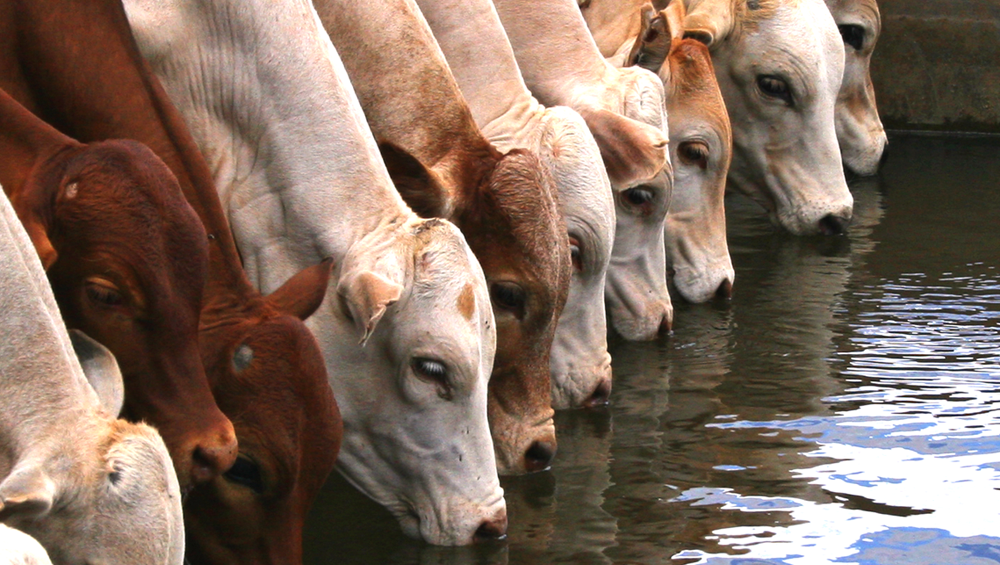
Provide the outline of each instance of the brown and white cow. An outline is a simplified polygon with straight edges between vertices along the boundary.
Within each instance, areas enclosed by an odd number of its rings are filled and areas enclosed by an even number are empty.
[[[568,242],[553,182],[533,152],[516,148],[502,155],[480,132],[421,13],[413,0],[384,0],[376,11],[354,0],[313,0],[320,18],[338,48],[397,188],[414,211],[425,217],[446,217],[460,227],[482,267],[488,283],[497,326],[497,350],[489,386],[489,419],[500,474],[518,474],[548,468],[557,445],[551,405],[550,352],[557,321],[567,298],[571,265]],[[414,157],[401,160],[401,151]]]
[[[844,46],[831,15],[822,0],[686,0],[685,36],[697,39],[708,45],[733,129],[733,157],[728,178],[730,186],[750,196],[767,210],[773,223],[794,234],[843,234],[852,217],[853,200],[844,175],[835,124],[835,106],[844,71]]]
[[[251,555],[296,552],[295,525],[277,521],[306,510],[309,494],[333,466],[341,429],[319,346],[302,321],[319,306],[326,292],[331,266],[327,261],[301,270],[265,298],[246,279],[208,167],[184,123],[138,51],[120,0],[98,0],[82,3],[59,0],[5,0],[0,3],[0,86],[38,115],[79,141],[131,137],[149,146],[170,168],[208,233],[210,262],[199,329],[202,362],[218,404],[233,422],[238,440],[247,442],[232,470],[189,493],[187,517],[199,525],[191,531],[192,559],[215,559],[218,555],[197,550],[202,544],[225,548],[223,553],[252,546]],[[288,508],[268,515],[264,508]],[[204,504],[213,511],[193,513]]]
[[[125,413],[158,425],[186,485],[205,481],[233,464],[237,442],[232,425],[217,407],[206,378],[198,347],[198,325],[208,260],[207,240],[203,226],[185,200],[171,171],[146,147],[134,141],[108,141],[83,145],[61,134],[0,90],[0,178],[40,255],[68,325],[83,330],[110,348],[120,362],[126,385]]]
[[[54,564],[86,563],[180,565],[185,557],[180,488],[164,442],[150,426],[115,419],[122,405],[122,377],[111,353],[79,331],[71,339],[66,330],[37,253],[7,197],[0,192],[0,520],[32,536],[46,549]],[[0,541],[0,554],[12,548]]]
[[[605,280],[614,238],[615,214],[613,197],[597,144],[582,118],[572,109],[565,107],[546,108],[535,100],[525,86],[506,35],[490,0],[418,0],[418,4],[447,60],[452,73],[478,125],[486,137],[501,151],[522,148],[535,151],[553,178],[570,240],[573,269],[566,306],[559,318],[551,353],[552,406],[556,409],[606,404],[611,388],[611,360],[607,346],[607,326],[604,300]]]
[[[646,69],[613,67],[601,56],[574,1],[493,0],[527,87],[542,104],[568,106],[579,112],[591,130],[600,148],[615,195],[617,220],[615,240],[606,282],[607,306],[612,325],[624,338],[633,340],[652,339],[671,328],[673,311],[667,289],[663,225],[670,201],[673,180],[669,157],[668,139],[662,82]]]
[[[673,0],[663,11],[655,12],[647,0],[620,2],[609,0],[591,0],[582,11],[595,38],[610,47],[602,47],[602,55],[610,51],[609,60],[620,66],[637,65],[657,73],[663,82],[669,123],[671,155],[674,171],[674,190],[664,232],[668,268],[672,274],[673,285],[685,300],[696,303],[731,295],[735,275],[727,245],[724,200],[726,180],[732,153],[732,139],[729,119],[707,48],[696,40],[683,38],[685,9],[682,0]]]
[[[826,0],[827,5],[840,32],[845,45],[845,63],[843,80],[837,100],[836,111],[836,131],[844,163],[850,171],[859,175],[874,175],[877,171],[887,144],[886,134],[878,114],[875,93],[870,74],[870,60],[881,30],[881,18],[876,0]]]
[[[395,515],[407,534],[438,545],[466,544],[505,532],[506,512],[487,421],[487,386],[495,349],[495,326],[483,272],[460,232],[449,221],[420,219],[403,202],[391,181],[346,72],[309,0],[126,0],[126,9],[139,46],[183,115],[209,163],[250,278],[264,291],[278,288],[286,278],[327,255],[335,259],[333,294],[307,322],[321,345],[346,428],[337,468],[348,480]],[[267,501],[279,484],[264,483],[264,494],[217,484],[231,490],[230,519],[216,521],[239,536],[191,534],[191,547],[228,546],[235,555],[215,562],[251,562],[254,534],[286,540],[284,515],[245,512],[238,499]],[[257,562],[299,563],[301,549],[275,545],[273,553],[257,552]],[[320,474],[312,469],[313,477],[299,499],[300,514],[286,523],[300,525]],[[209,510],[213,500],[198,502],[196,490],[188,503]],[[243,446],[240,418],[233,416]]]

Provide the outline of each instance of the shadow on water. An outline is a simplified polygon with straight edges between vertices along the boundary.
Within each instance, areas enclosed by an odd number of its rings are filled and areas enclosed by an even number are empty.
[[[432,548],[404,538],[390,516],[336,477],[329,482],[313,511],[306,533],[306,563],[422,564],[845,563],[943,563],[969,565],[1000,562],[1000,409],[1000,273],[995,269],[1000,252],[1000,189],[1000,142],[985,139],[894,138],[882,176],[852,181],[856,217],[847,237],[794,238],[775,231],[753,203],[736,196],[727,198],[729,241],[737,275],[733,300],[702,305],[676,304],[674,335],[654,343],[611,342],[616,380],[609,409],[558,413],[559,452],[552,471],[504,481],[511,527],[507,542],[474,548]]]

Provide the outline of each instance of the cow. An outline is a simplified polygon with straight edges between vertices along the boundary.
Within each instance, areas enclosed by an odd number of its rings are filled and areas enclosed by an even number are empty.
[[[598,51],[575,2],[568,0],[537,2],[530,0],[493,0],[528,90],[544,105],[568,105],[584,118],[599,146],[615,196],[616,212],[616,236],[606,282],[606,301],[612,327],[623,337],[630,340],[649,340],[670,331],[673,312],[667,287],[663,230],[673,184],[662,82],[646,69],[630,68],[618,69],[609,64]]]
[[[733,156],[728,178],[729,186],[751,197],[766,209],[773,223],[795,235],[821,234],[835,235],[844,233],[852,217],[853,199],[846,183],[835,127],[835,105],[844,72],[844,46],[832,17],[822,0],[686,0],[685,36],[707,44],[732,125]]]
[[[125,413],[158,425],[185,485],[203,482],[232,465],[236,454],[236,440],[232,425],[215,404],[201,361],[197,330],[208,259],[206,232],[184,198],[173,174],[147,147],[133,141],[113,140],[84,145],[54,130],[0,89],[0,179],[39,254],[68,325],[86,332],[110,348],[121,365],[126,386]]]
[[[84,142],[110,138],[131,138],[146,144],[172,171],[206,231],[209,244],[209,267],[199,323],[199,341],[203,366],[219,406],[233,423],[241,451],[232,467],[190,491],[185,517],[198,526],[190,528],[191,562],[235,556],[249,562],[261,555],[292,555],[301,550],[296,537],[312,496],[333,467],[342,430],[320,348],[303,321],[321,305],[329,283],[332,262],[318,260],[293,275],[264,297],[247,280],[208,167],[184,122],[137,49],[122,4],[117,0],[98,0],[82,3],[63,0],[4,0],[0,5],[0,85],[27,108],[68,135]]]
[[[404,204],[391,181],[341,60],[308,0],[252,1],[126,0],[126,9],[138,44],[186,121],[209,163],[250,279],[265,292],[279,287],[286,278],[327,255],[335,260],[330,296],[307,322],[319,340],[344,422],[343,446],[336,466],[353,485],[391,511],[407,534],[437,545],[465,544],[506,532],[506,506],[499,483],[487,419],[487,385],[495,350],[495,326],[483,272],[460,232],[446,220],[421,220]],[[271,531],[274,519],[254,517],[251,531]],[[272,563],[301,563],[298,551]],[[234,540],[219,535],[212,544],[228,544]]]
[[[870,74],[870,60],[881,30],[881,18],[876,0],[825,0],[845,44],[845,63],[843,79],[837,99],[835,113],[837,136],[844,164],[850,172],[863,176],[874,175],[877,171],[887,144],[887,137],[878,113],[873,85]]]
[[[38,255],[7,197],[0,193],[0,521],[37,539],[56,565],[82,563],[181,565],[185,553],[180,488],[165,443],[152,427],[115,419],[122,405],[123,382],[116,363],[109,351],[80,332],[67,333]],[[0,542],[0,554],[11,547]]]
[[[732,137],[729,119],[707,48],[696,40],[683,38],[685,9],[682,0],[672,0],[664,10],[656,13],[646,0],[623,2],[593,0],[581,10],[604,55],[616,66],[637,65],[657,73],[663,82],[668,115],[671,157],[674,168],[674,190],[664,232],[668,270],[673,286],[687,302],[700,303],[715,298],[731,298],[735,275],[727,244],[724,199],[726,180],[732,154]]]
[[[35,539],[20,531],[0,524],[0,563],[7,565],[53,565],[44,549]]]
[[[535,153],[520,148],[501,154],[480,132],[421,13],[413,0],[385,0],[375,12],[355,0],[314,0],[317,11],[343,61],[390,172],[403,198],[422,217],[446,217],[460,228],[485,272],[497,327],[497,350],[489,386],[489,417],[499,474],[520,474],[548,468],[555,454],[556,441],[551,404],[550,352],[558,317],[566,301],[571,271],[569,244],[553,184]],[[399,159],[401,150],[416,159]]]
[[[611,391],[611,360],[607,346],[607,324],[604,302],[605,280],[614,239],[615,217],[613,196],[597,145],[581,117],[569,107],[544,107],[533,98],[524,84],[505,33],[490,0],[418,0],[418,4],[483,135],[501,151],[523,148],[536,152],[553,179],[569,237],[573,269],[567,302],[559,318],[550,356],[550,372],[553,409],[606,405]]]

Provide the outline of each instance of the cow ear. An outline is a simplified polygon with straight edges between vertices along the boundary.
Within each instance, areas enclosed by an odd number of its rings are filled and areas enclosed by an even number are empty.
[[[659,15],[665,23],[667,33],[671,40],[677,40],[683,38],[685,31],[685,21],[687,14],[686,8],[683,0],[671,0],[665,9],[660,11]]]
[[[316,311],[322,303],[327,291],[334,262],[332,258],[326,258],[320,263],[301,271],[287,281],[279,288],[266,297],[267,302],[283,313],[294,316],[304,321]]]
[[[108,349],[79,330],[69,330],[69,336],[73,347],[87,380],[97,395],[101,405],[111,416],[116,418],[121,411],[124,399],[124,392],[123,379],[117,363],[113,355]]]
[[[36,211],[32,210],[22,199],[15,196],[10,200],[41,261],[44,270],[48,270],[58,257],[58,253],[54,248],[48,236],[48,231],[46,225]]]
[[[684,21],[684,37],[698,40],[711,48],[717,45],[729,35],[733,28],[734,22],[733,8],[734,4],[731,0],[703,0],[699,2],[690,2],[689,10]]]
[[[648,3],[642,7],[640,15],[641,21],[641,27],[640,32],[626,60],[625,66],[638,66],[657,73],[666,59],[670,49],[671,40],[664,13],[656,13],[652,5]]]
[[[16,467],[0,485],[0,520],[5,520],[13,516],[35,519],[46,515],[52,508],[56,489],[55,484],[38,466],[27,464]]]
[[[379,148],[386,167],[398,193],[412,210],[422,217],[442,217],[445,207],[444,189],[434,173],[428,169],[410,153],[390,142],[380,142]]]
[[[639,182],[650,179],[660,172],[667,164],[668,139],[659,129],[602,109],[597,110],[583,109],[580,113],[590,129],[600,149],[603,160],[613,187],[631,186]]]
[[[399,300],[402,293],[403,287],[379,274],[371,271],[364,271],[345,276],[338,285],[338,294],[345,304],[361,335],[360,344],[365,344],[389,306]]]

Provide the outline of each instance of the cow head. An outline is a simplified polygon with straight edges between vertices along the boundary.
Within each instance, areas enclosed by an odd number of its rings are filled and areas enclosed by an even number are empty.
[[[534,153],[517,148],[501,156],[489,145],[480,153],[463,154],[450,169],[431,171],[386,142],[380,146],[388,169],[401,194],[422,216],[449,216],[462,231],[486,275],[497,326],[497,351],[489,387],[489,417],[500,474],[519,474],[548,468],[556,449],[549,370],[551,346],[559,314],[565,305],[570,275],[570,259],[565,227],[552,181]],[[451,215],[443,203],[430,201],[427,196],[449,191],[449,182],[458,185],[452,189],[463,193]],[[468,179],[477,179],[478,186],[470,185]],[[414,186],[415,179],[421,179],[423,186]]]
[[[687,301],[698,303],[717,297],[730,297],[735,275],[727,245],[724,200],[725,185],[732,153],[732,139],[729,118],[718,84],[707,47],[696,40],[683,38],[686,11],[682,0],[673,0],[666,9],[654,14],[651,8],[644,10],[641,31],[625,64],[642,66],[657,71],[664,84],[669,119],[671,152],[674,169],[674,190],[664,232],[668,267],[673,273],[673,285]]]
[[[605,282],[615,235],[615,207],[607,174],[601,162],[600,151],[586,124],[576,112],[568,108],[556,106],[546,109],[538,153],[549,169],[559,192],[559,202],[565,221],[570,244],[572,271],[567,301],[559,320],[552,346],[550,363],[553,407],[559,409],[602,405],[607,402],[611,388],[611,361],[607,345],[607,326],[605,306]]]
[[[877,110],[874,88],[870,76],[870,60],[881,30],[881,19],[876,0],[825,0],[841,34],[845,49],[845,64],[843,80],[836,106],[836,130],[844,163],[850,171],[860,175],[872,175],[876,173],[887,143],[887,138]]]
[[[311,504],[336,461],[343,429],[319,346],[303,322],[322,304],[329,283],[332,261],[328,260],[301,271],[269,296],[252,299],[237,320],[203,318],[202,339],[206,353],[205,365],[221,409],[233,421],[240,448],[236,461],[226,473],[191,491],[185,505],[190,563],[255,564],[301,562],[301,539],[304,521]]]
[[[44,546],[54,563],[100,563],[115,564],[145,563],[180,565],[185,557],[180,489],[166,446],[155,430],[144,424],[134,424],[112,418],[122,406],[122,378],[111,352],[81,333],[72,334],[72,342],[85,375],[98,394],[82,394],[75,407],[88,416],[78,420],[70,442],[52,438],[30,447],[0,484],[0,520],[29,533]],[[58,453],[44,452],[56,445]]]
[[[708,45],[733,129],[733,158],[728,177],[732,185],[765,206],[774,222],[794,234],[842,234],[851,218],[853,201],[844,177],[835,128],[834,110],[843,75],[844,46],[830,13],[821,0],[689,0],[684,34]]]
[[[187,488],[225,471],[233,463],[237,442],[231,424],[215,404],[200,358],[197,331],[208,259],[205,232],[169,169],[144,145],[130,141],[107,141],[58,153],[28,181],[13,202],[25,226],[44,226],[31,232],[37,250],[49,266],[48,275],[68,326],[81,329],[114,351],[124,375],[126,394],[125,415],[156,425],[172,454],[181,484]]]
[[[506,507],[498,480],[487,415],[488,384],[495,354],[496,327],[484,276],[461,233],[448,221],[399,217],[370,232],[352,246],[339,269],[336,299],[327,301],[309,322],[340,375],[333,380],[345,422],[343,445],[337,467],[352,484],[393,513],[407,535],[438,545],[460,545],[506,533]]]
[[[614,195],[616,214],[615,241],[606,281],[606,302],[612,325],[619,334],[630,340],[650,340],[671,329],[673,311],[666,285],[665,256],[662,232],[671,197],[673,181],[665,125],[662,85],[656,76],[643,69],[620,69],[624,77],[632,77],[634,84],[622,92],[644,92],[647,96],[623,97],[623,115],[604,109],[580,111],[598,144]],[[638,84],[645,85],[647,77],[655,81],[655,89],[638,88]]]

